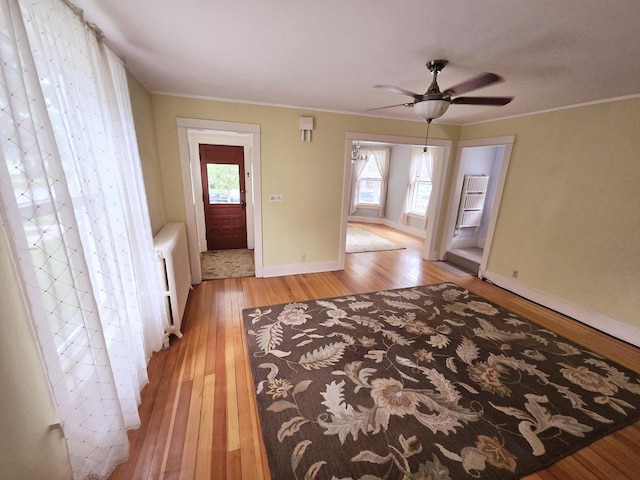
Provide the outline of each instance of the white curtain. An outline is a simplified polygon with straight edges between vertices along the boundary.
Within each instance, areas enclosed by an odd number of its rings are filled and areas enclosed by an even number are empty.
[[[427,148],[427,152],[423,153],[423,157],[424,165],[428,178],[429,182],[433,183],[433,173],[435,161],[435,152],[434,148]]]
[[[124,68],[93,30],[62,0],[0,0],[0,197],[2,232],[8,238],[67,443],[74,479],[103,478],[128,455],[127,429],[139,425],[138,407],[142,387],[147,383],[146,363],[152,352],[161,348],[166,318],[160,281],[153,252],[153,244]]]
[[[435,159],[435,148],[428,147],[425,153],[423,147],[415,147],[411,149],[411,158],[409,176],[409,181],[407,187],[404,206],[401,216],[401,223],[407,224],[408,220],[408,215],[411,208],[416,182],[420,179],[432,182]],[[428,178],[419,175],[426,173]],[[425,227],[427,220],[425,211]]]
[[[428,147],[426,152],[423,152],[423,156],[422,158],[424,169],[424,171],[428,177],[424,178],[433,184],[433,174],[435,162],[435,148],[430,148]],[[425,209],[424,216],[424,228],[426,229],[428,218],[427,212]],[[427,205],[427,210],[430,203],[430,201]]]
[[[359,160],[352,164],[353,166],[351,186],[351,201],[349,214],[353,214],[357,212],[358,206],[358,202],[359,182],[366,167],[367,161]]]
[[[413,147],[411,150],[411,156],[409,176],[409,180],[406,191],[404,206],[401,216],[401,223],[407,224],[408,219],[408,214],[411,208],[411,205],[415,181],[420,164],[420,161],[423,148]]]
[[[383,217],[385,213],[386,200],[387,186],[388,182],[389,164],[388,156],[389,151],[385,149],[386,150],[377,150],[371,151],[382,179],[381,183],[380,204],[378,215],[379,217]]]
[[[367,160],[356,161],[354,165],[351,186],[351,197],[350,214],[355,214],[358,208],[359,185],[369,161],[373,159],[381,178],[380,203],[378,214],[379,217],[384,216],[388,175],[389,171],[389,160],[388,162],[389,153],[389,149],[377,149],[363,148],[360,150]]]

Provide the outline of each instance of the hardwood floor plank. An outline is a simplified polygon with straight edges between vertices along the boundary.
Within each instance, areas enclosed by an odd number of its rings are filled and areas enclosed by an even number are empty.
[[[189,332],[191,339],[195,348],[191,350],[190,355],[186,360],[191,378],[185,373],[184,378],[191,381],[193,386],[190,399],[180,473],[180,480],[189,480],[195,478],[197,459],[199,450],[200,432],[202,425],[202,417],[204,389],[207,339],[209,331],[209,322],[205,321],[192,323]],[[211,298],[210,289],[206,289],[203,295],[199,297],[199,301],[195,310],[197,317],[204,320],[206,317],[205,313]]]
[[[238,451],[240,447],[238,416],[238,402],[235,365],[235,358],[234,325],[232,320],[233,312],[232,305],[228,302],[224,311],[225,319],[225,349],[226,399],[227,403],[226,412],[227,433],[226,440],[226,451],[231,452]]]
[[[181,383],[180,391],[180,395],[173,424],[172,434],[167,451],[166,460],[163,471],[161,472],[162,478],[167,480],[180,478],[180,474],[183,467],[182,463],[183,459],[184,445],[186,436],[190,401],[193,389],[193,381],[189,380]]]
[[[226,371],[225,360],[226,352],[225,333],[223,317],[224,317],[224,297],[223,282],[218,281],[216,282],[205,282],[209,288],[215,288],[216,293],[214,303],[215,301],[217,316],[216,321],[218,322],[215,358],[214,414],[214,423],[212,459],[212,478],[219,479],[226,479],[226,435],[227,425],[226,418],[227,414]]]
[[[139,472],[143,474],[147,473],[145,477],[139,477],[149,480],[162,478],[165,469],[170,442],[173,434],[173,429],[175,422],[175,415],[180,397],[182,380],[182,365],[184,362],[188,340],[184,338],[175,341],[172,346],[177,353],[177,360],[174,368],[167,374],[168,386],[167,399],[163,409],[159,412],[160,416],[158,426],[157,441],[155,442],[153,452],[148,470]],[[143,391],[143,403],[145,397],[146,391]]]
[[[227,479],[240,480],[268,480],[270,476],[264,444],[262,439],[241,311],[247,308],[443,282],[452,282],[581,345],[640,373],[640,349],[597,331],[589,327],[474,277],[458,277],[421,258],[423,240],[380,225],[365,225],[366,229],[403,246],[406,250],[347,254],[345,270],[270,278],[245,278],[208,281],[196,286],[191,293],[183,322],[184,339],[171,338],[171,349],[154,354],[148,369],[150,382],[142,392],[141,428],[130,433],[131,451],[130,460],[115,469],[109,480]],[[528,476],[525,480],[636,479],[640,470],[640,421],[600,440],[547,468]]]
[[[215,398],[214,394],[215,384],[215,375],[205,375],[203,385],[203,391],[202,408],[200,414],[200,428],[197,439],[196,446],[197,451],[196,458],[195,474],[193,478],[198,479],[206,479],[211,478],[212,472],[212,458],[213,442],[214,420],[214,412]]]
[[[639,469],[637,464],[640,453],[638,449],[638,445],[629,445],[625,442],[621,442],[611,435],[603,438],[598,442],[598,451],[602,453],[603,457],[625,475],[629,478],[638,478]],[[591,448],[595,448],[592,444]]]
[[[582,464],[596,475],[596,478],[624,478],[625,475],[614,465],[609,460],[598,453],[599,449],[595,449],[588,447],[579,451],[574,454],[575,459]]]

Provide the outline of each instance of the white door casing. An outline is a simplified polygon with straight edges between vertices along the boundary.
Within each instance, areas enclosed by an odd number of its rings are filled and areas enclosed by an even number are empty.
[[[478,277],[484,278],[496,224],[512,151],[516,136],[506,136],[490,138],[459,141],[451,184],[450,194],[441,246],[441,258],[444,258],[446,251],[450,248],[453,237],[460,199],[463,177],[460,166],[463,153],[466,148],[493,146],[502,147],[502,158],[495,160],[500,162],[500,170],[493,203],[490,207],[490,216]]]
[[[202,250],[204,234],[204,209],[202,203],[202,190],[200,174],[198,147],[199,143],[207,143],[244,146],[245,158],[245,169],[249,174],[247,185],[247,223],[248,245],[253,245],[256,277],[262,277],[263,263],[262,238],[261,177],[260,138],[260,124],[254,124],[227,122],[177,117],[176,122],[177,126],[188,238],[190,263],[193,284],[201,283],[202,279],[200,252],[206,250],[206,241]]]

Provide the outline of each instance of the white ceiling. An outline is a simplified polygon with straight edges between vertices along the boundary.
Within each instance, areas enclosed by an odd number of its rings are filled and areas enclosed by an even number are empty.
[[[439,122],[461,124],[523,114],[596,101],[640,94],[640,0],[319,0],[72,0],[105,34],[113,48],[126,58],[127,67],[153,92],[168,93],[399,118],[417,119],[410,108],[398,107],[369,113],[365,109],[406,102],[411,98],[372,88],[376,84],[390,84],[423,94],[432,78],[425,66],[428,60],[443,58],[450,62],[438,78],[442,90],[487,70],[505,77],[505,82],[467,94],[475,96],[515,96],[513,103],[503,107],[452,105]]]

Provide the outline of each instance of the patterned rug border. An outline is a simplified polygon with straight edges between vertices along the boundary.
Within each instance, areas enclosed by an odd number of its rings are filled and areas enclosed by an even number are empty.
[[[521,315],[515,313],[479,295],[460,286],[453,282],[443,282],[439,283],[395,288],[362,293],[354,293],[350,294],[319,298],[314,298],[268,305],[246,308],[242,311],[245,334],[248,344],[250,339],[250,328],[251,326],[250,315],[255,314],[256,309],[270,309],[274,310],[293,304],[335,301],[339,299],[347,299],[352,297],[371,296],[380,294],[386,292],[400,292],[428,287],[439,287],[443,288],[448,287],[456,288],[468,293],[471,296],[494,307],[500,312],[514,318],[521,319],[536,327],[540,331],[548,332],[559,341],[566,342],[567,348],[575,347],[582,351],[582,354],[587,354],[591,356],[593,360],[597,359],[601,359],[605,361],[620,373],[625,374],[634,374],[628,382],[632,386],[640,390],[640,374],[627,367],[621,365],[613,359],[604,357],[590,350],[574,340],[565,337],[548,330],[535,322]],[[572,443],[570,446],[564,445],[566,448],[558,458],[541,459],[540,463],[533,468],[523,472],[518,472],[518,476],[500,476],[495,478],[505,478],[514,479],[526,476],[542,470],[592,444],[600,439],[637,422],[640,420],[640,414],[635,406],[640,406],[640,402],[636,401],[633,405],[627,404],[629,410],[635,409],[635,414],[632,416],[630,411],[628,416],[625,411],[626,418],[615,425],[611,426],[609,430],[603,430],[593,434],[585,443],[581,444]],[[271,446],[264,432],[263,417],[266,413],[266,409],[262,411],[260,399],[256,398],[259,412],[260,428],[266,448],[269,461],[269,468],[274,480],[281,477],[274,476],[276,473],[273,468],[273,460],[278,458],[283,454],[276,451],[271,451]],[[251,347],[248,345],[248,351],[250,363],[253,385],[260,390],[259,382],[256,382],[256,374],[258,371],[251,357]],[[442,467],[447,472],[442,476],[434,476],[433,478],[437,480],[453,479],[457,480],[458,477],[449,477],[447,469],[438,463],[438,465],[430,465],[434,470],[426,473],[441,472],[438,468]],[[318,461],[307,473],[311,472],[314,474],[309,478],[315,478],[321,466]],[[445,451],[455,455],[455,452],[439,450],[446,456]],[[437,463],[434,455],[434,462],[427,462],[427,464]],[[482,471],[476,470],[483,479]],[[487,462],[495,466],[489,459]],[[463,461],[461,457],[455,460]],[[496,473],[495,472],[485,472],[489,474]],[[633,383],[634,378],[638,384]],[[304,453],[305,447],[300,455]],[[577,385],[581,384],[573,382]],[[512,413],[513,416],[518,416]],[[504,465],[500,468],[505,468]]]

